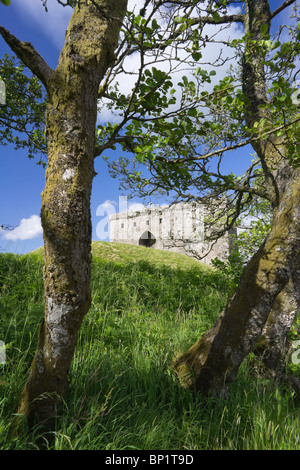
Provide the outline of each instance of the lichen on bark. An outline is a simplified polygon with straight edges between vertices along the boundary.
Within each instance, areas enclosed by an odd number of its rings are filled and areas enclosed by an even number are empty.
[[[124,13],[127,7],[127,0],[97,0],[84,2],[75,8],[66,33],[65,43],[60,55],[57,68],[49,76],[46,84],[48,95],[46,130],[48,141],[48,161],[45,186],[42,196],[41,216],[43,229],[45,255],[44,282],[45,314],[40,330],[36,354],[21,397],[18,414],[26,418],[30,428],[36,422],[49,428],[53,427],[56,410],[68,387],[68,375],[81,323],[91,304],[90,280],[91,266],[91,227],[90,200],[94,169],[95,129],[97,113],[97,100],[99,85],[109,66],[116,47]]]

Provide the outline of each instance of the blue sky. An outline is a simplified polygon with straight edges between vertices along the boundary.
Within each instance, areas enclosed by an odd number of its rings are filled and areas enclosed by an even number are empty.
[[[21,253],[26,253],[42,245],[43,243],[39,217],[41,202],[41,193],[44,187],[45,177],[45,170],[27,158],[26,151],[22,150],[15,151],[11,146],[0,146],[0,225],[5,224],[15,227],[14,231],[6,232],[0,231],[0,250]],[[41,0],[11,0],[11,6],[6,7],[0,3],[0,23],[21,40],[31,42],[52,68],[56,67],[58,57],[64,41],[64,35],[72,10],[61,6],[54,0],[48,0],[48,14],[44,10]],[[119,203],[121,195],[118,181],[111,178],[108,172],[106,163],[99,157],[95,163],[95,169],[98,174],[94,180],[91,205],[93,232],[92,236],[93,240],[108,239],[107,210],[117,210],[124,209]],[[252,149],[248,147],[234,152],[229,162],[232,166],[231,171],[238,173],[245,169]],[[12,52],[0,37],[0,56]],[[282,4],[281,0],[270,0],[272,11]],[[284,18],[288,18],[289,10],[284,12]],[[141,1],[130,0],[131,5]],[[231,34],[238,35],[238,31],[234,30]],[[108,151],[106,155],[111,156],[113,151]],[[157,201],[152,202],[162,204],[163,200]],[[283,19],[278,17],[276,22]],[[140,202],[137,198],[134,202]]]

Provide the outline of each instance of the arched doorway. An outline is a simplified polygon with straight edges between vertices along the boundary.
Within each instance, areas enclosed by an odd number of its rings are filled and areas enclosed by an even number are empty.
[[[140,246],[151,247],[156,243],[156,239],[154,235],[150,232],[149,231],[145,231],[141,236],[139,240],[139,244]]]

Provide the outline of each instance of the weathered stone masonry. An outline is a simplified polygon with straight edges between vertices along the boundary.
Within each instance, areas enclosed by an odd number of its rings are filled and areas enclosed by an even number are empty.
[[[149,208],[140,211],[132,212],[131,211],[114,214],[110,214],[110,241],[144,246],[157,249],[173,251],[194,257],[202,257],[202,262],[209,264],[213,258],[217,257],[225,261],[227,258],[231,249],[235,232],[227,233],[214,244],[209,244],[205,238],[205,228],[204,219],[209,215],[209,211],[208,207],[201,204],[193,203],[183,203],[170,206],[164,206]]]

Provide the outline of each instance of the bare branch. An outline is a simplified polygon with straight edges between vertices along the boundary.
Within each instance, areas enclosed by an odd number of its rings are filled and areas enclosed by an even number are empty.
[[[39,78],[46,88],[51,77],[53,73],[53,71],[38,52],[34,48],[31,43],[21,41],[2,26],[0,26],[0,33],[5,41],[9,45],[12,50],[25,65]]]
[[[272,19],[282,11],[286,8],[294,3],[295,3],[296,0],[285,0],[283,4],[272,13],[270,17],[270,21]]]
[[[15,229],[15,227],[7,224],[1,224],[0,227],[1,230],[7,231],[11,231]]]
[[[134,151],[133,139],[135,139],[132,137],[125,136],[121,137],[118,137],[112,138],[105,143],[96,147],[94,153],[94,158],[95,158],[101,155],[103,151],[114,147],[114,145],[119,144],[126,144],[128,148],[132,151]]]

